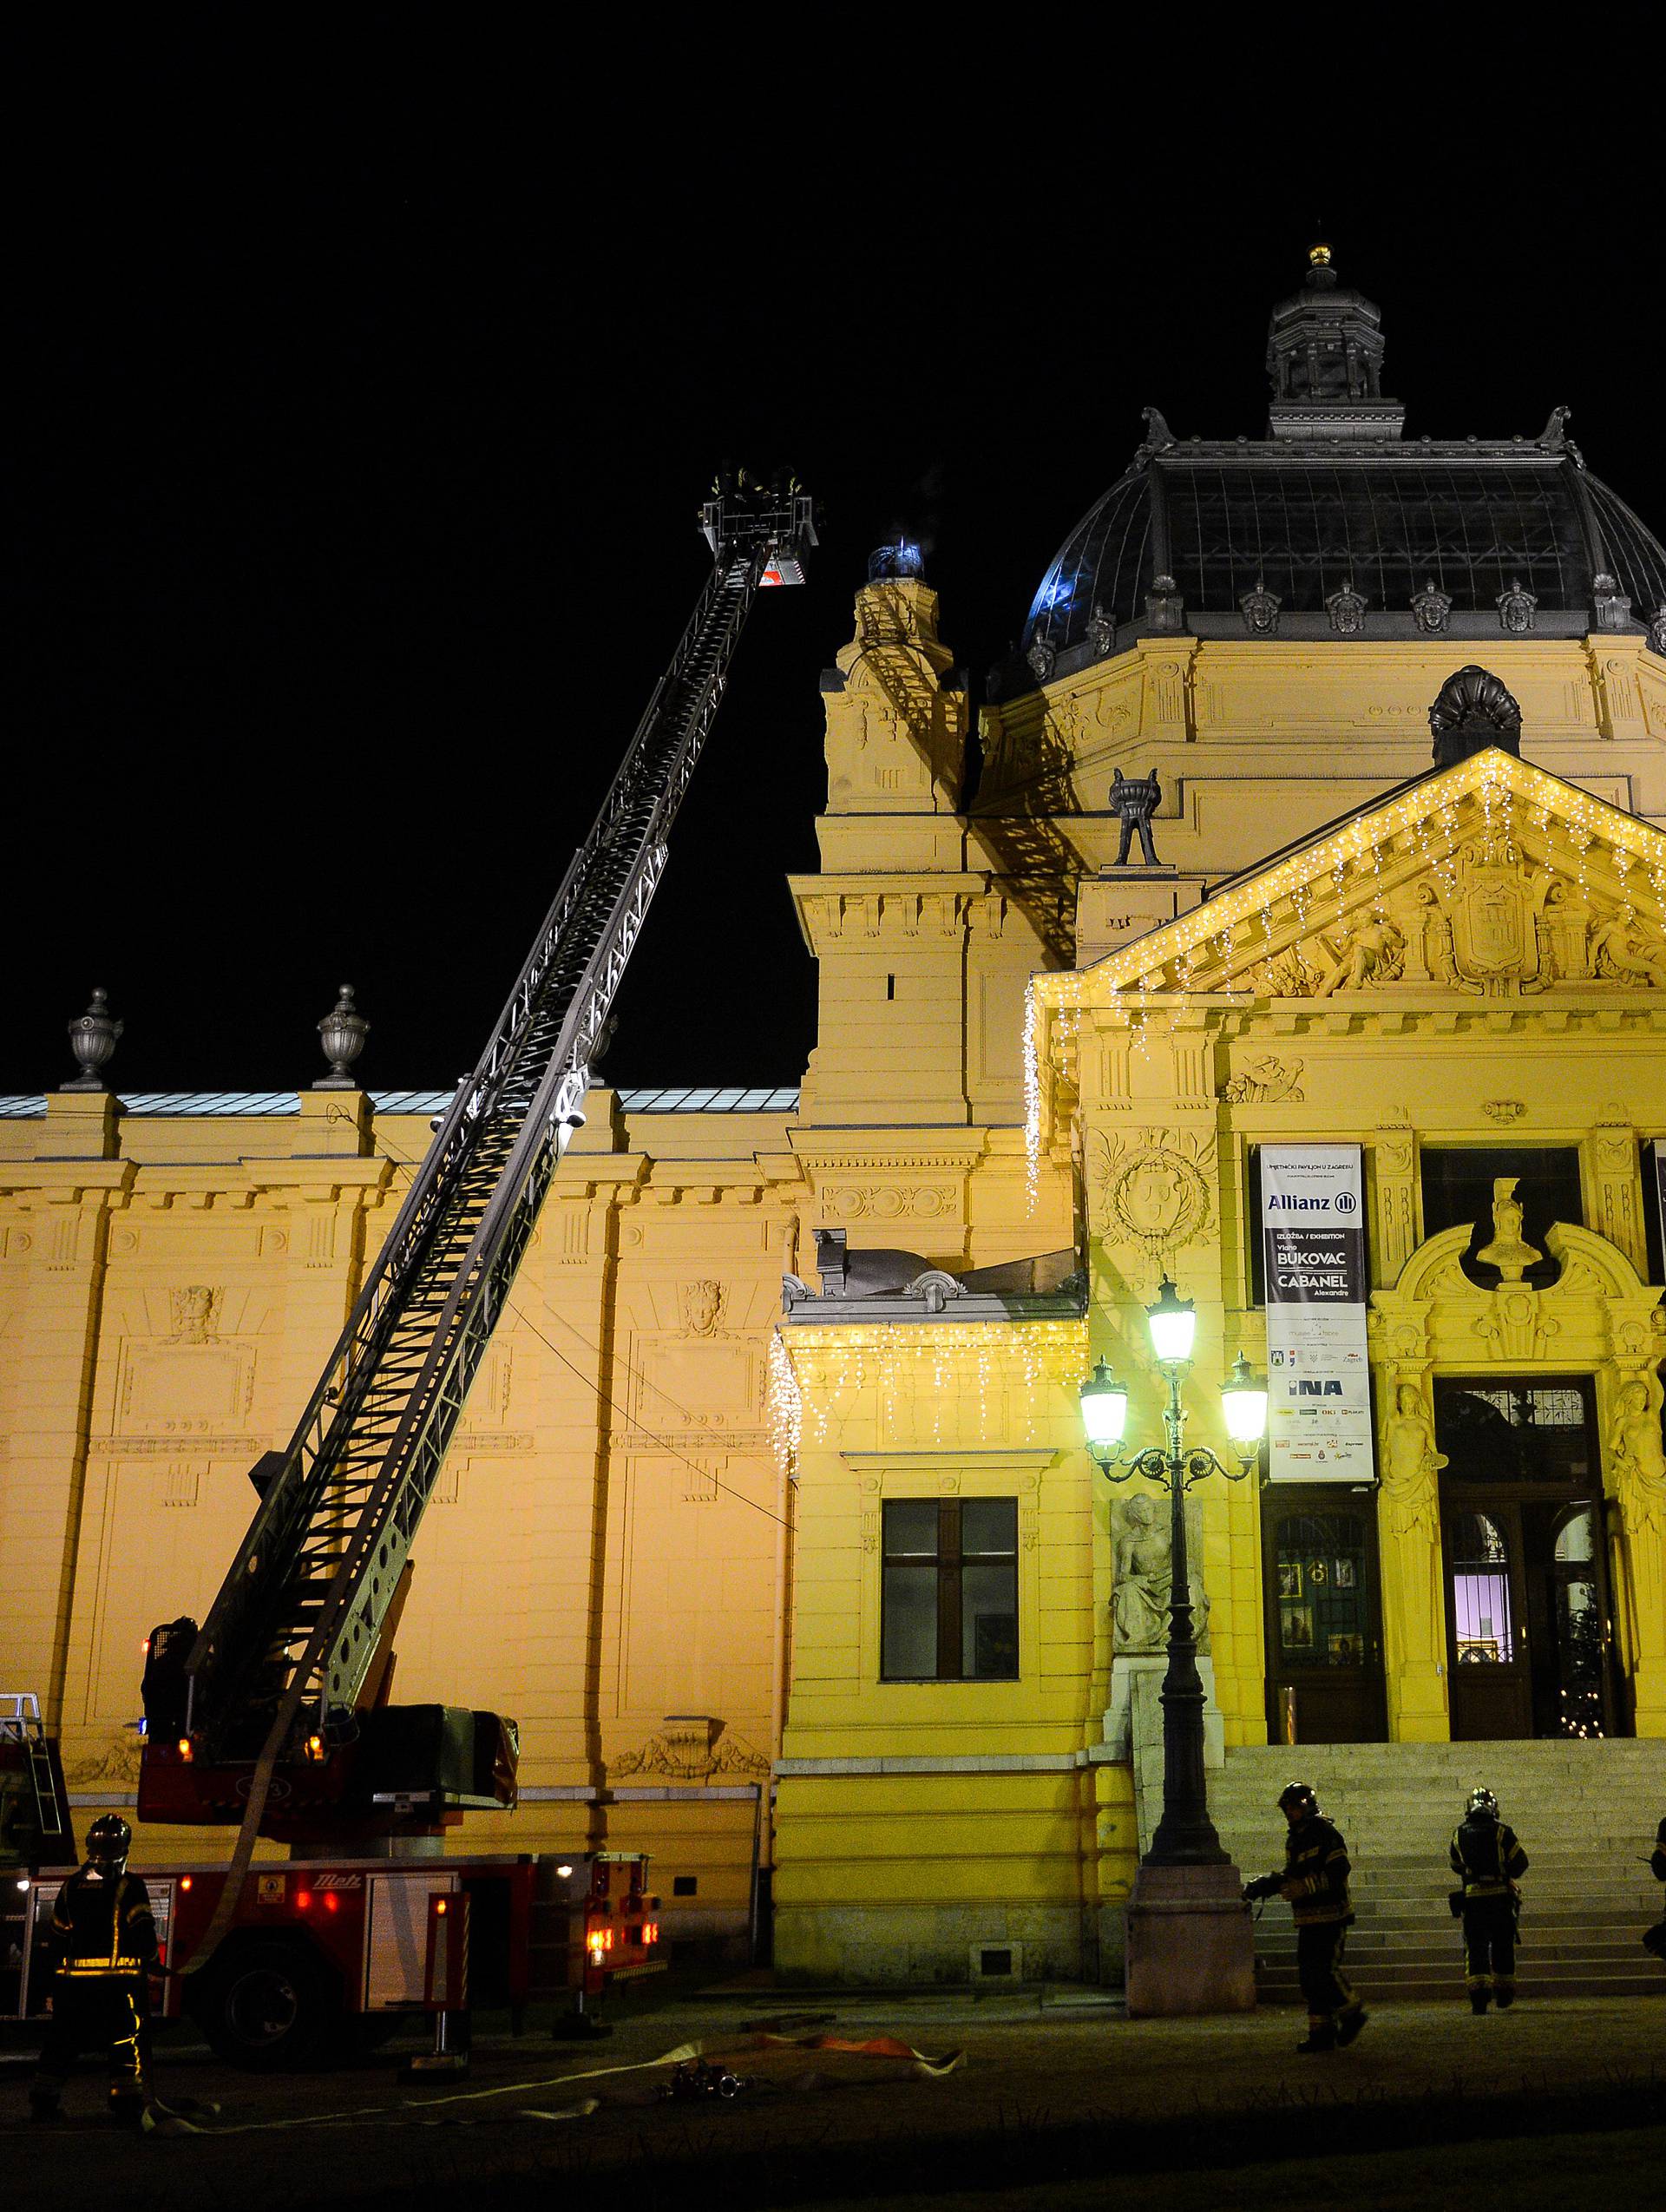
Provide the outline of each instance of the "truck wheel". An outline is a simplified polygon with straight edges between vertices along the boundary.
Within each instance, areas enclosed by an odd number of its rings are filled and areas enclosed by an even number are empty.
[[[205,1987],[189,1999],[190,2008],[214,2052],[230,2063],[249,2071],[276,2071],[305,2068],[325,2060],[343,2025],[340,1988],[327,1967],[304,1944],[266,1940],[239,1946],[207,1969]]]

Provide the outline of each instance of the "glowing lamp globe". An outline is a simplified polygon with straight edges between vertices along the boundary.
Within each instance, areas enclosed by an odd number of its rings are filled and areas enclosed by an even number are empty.
[[[1250,1447],[1258,1444],[1266,1434],[1268,1393],[1265,1379],[1251,1374],[1246,1357],[1241,1353],[1221,1394],[1223,1414],[1229,1436],[1236,1446]]]
[[[1175,1283],[1165,1276],[1159,1288],[1158,1302],[1147,1311],[1148,1326],[1154,1353],[1159,1364],[1179,1363],[1190,1359],[1196,1330],[1196,1313],[1194,1302],[1180,1299]]]
[[[1084,1428],[1090,1449],[1109,1449],[1120,1442],[1125,1430],[1128,1401],[1126,1389],[1112,1376],[1103,1356],[1097,1362],[1092,1376],[1079,1387],[1079,1398]]]

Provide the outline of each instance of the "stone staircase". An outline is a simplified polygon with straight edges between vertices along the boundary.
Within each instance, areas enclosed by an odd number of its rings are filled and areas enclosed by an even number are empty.
[[[1663,1913],[1663,1891],[1646,1865],[1666,1803],[1666,1742],[1548,1740],[1429,1745],[1384,1744],[1234,1748],[1209,1778],[1210,1808],[1223,1843],[1246,1878],[1282,1864],[1283,1820],[1275,1801],[1288,1781],[1308,1781],[1348,1841],[1356,1920],[1348,1940],[1348,1969],[1367,1999],[1457,1998],[1462,1986],[1461,1930],[1448,1910],[1447,1847],[1471,1787],[1491,1787],[1528,1854],[1517,1977],[1523,1997],[1666,1995],[1666,1967],[1643,1950],[1639,1934]],[[1263,2002],[1296,2002],[1294,1930],[1288,1906],[1271,1900],[1256,1924],[1257,1983]]]

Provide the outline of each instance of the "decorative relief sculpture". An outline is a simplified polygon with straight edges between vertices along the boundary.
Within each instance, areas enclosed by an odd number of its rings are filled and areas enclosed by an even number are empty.
[[[1328,596],[1324,602],[1333,631],[1340,634],[1353,635],[1363,632],[1368,601],[1354,588],[1351,581],[1341,589]]]
[[[216,1338],[223,1295],[220,1289],[200,1284],[169,1290],[173,1334],[164,1341],[180,1344],[203,1344]]]
[[[1309,966],[1301,944],[1289,946],[1276,955],[1259,962],[1250,970],[1250,981],[1259,994],[1269,997],[1301,998],[1315,994],[1322,972]]]
[[[711,1278],[702,1278],[681,1286],[680,1297],[684,1336],[709,1339],[718,1333],[725,1301],[725,1287],[719,1281]]]
[[[1500,1126],[1508,1126],[1521,1119],[1526,1112],[1525,1102],[1514,1099],[1497,1099],[1482,1102],[1482,1112]]]
[[[1508,634],[1525,634],[1533,628],[1537,596],[1523,589],[1518,580],[1513,579],[1510,589],[1498,596],[1496,603],[1499,608],[1501,628]]]
[[[65,1782],[70,1788],[85,1789],[102,1784],[131,1785],[138,1781],[142,1748],[137,1732],[118,1728],[102,1747],[84,1751],[65,1762]]]
[[[1643,980],[1656,987],[1666,986],[1666,946],[1657,934],[1642,925],[1635,916],[1620,913],[1600,922],[1591,931],[1590,943],[1592,965],[1597,975],[1623,981]]]
[[[1455,984],[1459,980],[1454,956],[1452,928],[1434,886],[1427,883],[1415,885],[1410,898],[1411,909],[1408,948],[1414,948],[1424,975],[1434,981]],[[1408,957],[1405,973],[1412,975],[1414,962]]]
[[[1648,643],[1656,654],[1666,656],[1666,599],[1663,600],[1650,619],[1648,628]]]
[[[1112,1605],[1114,1650],[1119,1654],[1155,1654],[1166,1649],[1172,1580],[1170,1509],[1165,1501],[1144,1493],[1114,1502],[1112,1508],[1114,1579]],[[1195,1504],[1188,1504],[1189,1585],[1198,1651],[1209,1651],[1209,1601],[1197,1563],[1202,1553],[1201,1517]]]
[[[1110,653],[1114,641],[1115,625],[1099,601],[1094,601],[1086,630],[1089,647],[1097,657],[1103,658]]]
[[[1440,590],[1431,580],[1412,598],[1411,608],[1418,630],[1424,634],[1443,634],[1449,629],[1451,612],[1453,603],[1452,596]]]
[[[1382,1487],[1391,1530],[1398,1538],[1415,1533],[1433,1541],[1438,1515],[1438,1472],[1448,1460],[1437,1450],[1433,1422],[1421,1392],[1415,1385],[1402,1381],[1394,1390],[1393,1408],[1383,1427]]]
[[[1253,636],[1270,636],[1276,633],[1282,601],[1279,597],[1258,585],[1256,589],[1242,596],[1239,602],[1247,629]]]
[[[1332,966],[1321,979],[1315,994],[1327,997],[1340,988],[1359,989],[1371,983],[1396,980],[1403,969],[1405,939],[1400,929],[1388,919],[1368,912],[1335,938],[1325,935],[1322,940],[1335,955]]]
[[[1201,1237],[1210,1223],[1215,1139],[1164,1135],[1153,1141],[1113,1139],[1096,1131],[1089,1141],[1089,1174],[1098,1198],[1099,1231],[1107,1245],[1135,1248],[1152,1264],[1180,1251]]]
[[[869,1218],[893,1220],[904,1218],[935,1219],[954,1213],[958,1202],[955,1186],[928,1183],[900,1185],[880,1182],[876,1184],[839,1184],[823,1186],[822,1198],[824,1209],[842,1220]]]
[[[1296,1060],[1287,1064],[1270,1053],[1247,1062],[1242,1071],[1230,1079],[1218,1094],[1224,1103],[1303,1102],[1304,1093],[1299,1084],[1305,1063]]]
[[[1532,888],[1507,841],[1500,837],[1473,840],[1459,855],[1459,889],[1447,906],[1459,977],[1485,983],[1493,979],[1530,980],[1537,975],[1538,955]]]
[[[727,1734],[723,1720],[706,1716],[672,1716],[640,1749],[621,1753],[607,1762],[610,1778],[640,1774],[685,1783],[705,1783],[723,1776],[757,1777],[769,1772],[769,1761],[742,1738]]]
[[[1057,652],[1052,642],[1039,638],[1029,647],[1025,658],[1038,682],[1045,684],[1053,674],[1057,661]]]

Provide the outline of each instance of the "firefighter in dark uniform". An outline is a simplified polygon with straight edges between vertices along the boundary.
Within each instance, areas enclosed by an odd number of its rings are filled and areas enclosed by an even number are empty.
[[[30,2096],[32,2117],[47,2121],[58,2116],[62,2090],[79,2053],[95,2046],[107,2054],[112,2115],[119,2123],[139,2125],[148,2098],[144,2048],[149,1975],[161,1968],[151,1903],[144,1882],[125,1870],[132,1835],[126,1821],[108,1814],[95,1822],[89,1835],[87,1864],[64,1883],[55,1903],[48,1938],[51,2017]]]
[[[1309,2034],[1296,2047],[1303,2053],[1324,2052],[1352,2044],[1368,2018],[1341,1967],[1347,1930],[1354,1920],[1348,1887],[1349,1863],[1345,1841],[1337,1828],[1321,1814],[1314,1790],[1305,1784],[1290,1784],[1277,1800],[1289,1824],[1283,1870],[1249,1883],[1243,1894],[1251,1900],[1280,1895],[1291,1904],[1296,1929],[1297,1964],[1301,1989],[1309,2008]]]
[[[1492,1790],[1480,1786],[1470,1792],[1464,1819],[1453,1834],[1449,1852],[1450,1867],[1461,1878],[1461,1915],[1465,1941],[1466,1978],[1472,2010],[1478,2016],[1486,2014],[1490,2000],[1502,2012],[1513,2005],[1516,1926],[1520,1898],[1516,1884],[1529,1865],[1528,1856],[1512,1828],[1499,1820],[1498,1802]]]

